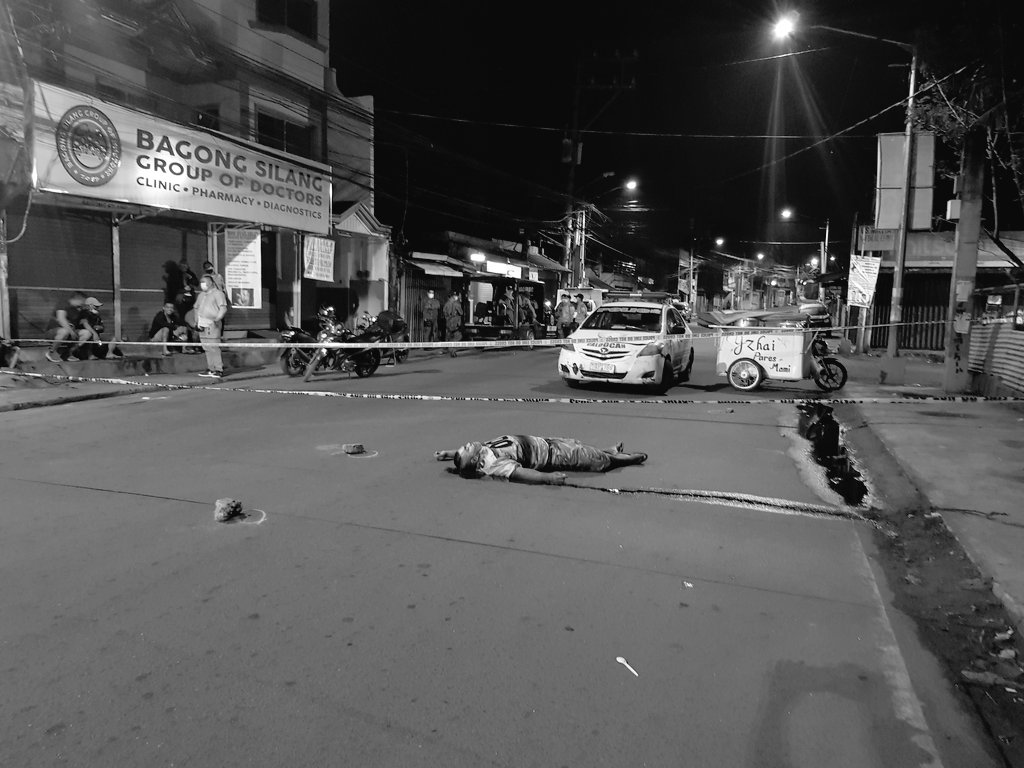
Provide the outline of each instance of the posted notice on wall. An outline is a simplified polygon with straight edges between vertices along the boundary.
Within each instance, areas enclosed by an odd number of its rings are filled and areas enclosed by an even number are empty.
[[[229,229],[224,231],[225,271],[224,275],[227,293],[233,309],[262,309],[261,254],[261,232],[257,229]]]
[[[308,236],[304,238],[303,260],[304,264],[303,277],[322,281],[333,282],[334,278],[335,241],[327,238]]]
[[[851,306],[867,308],[871,305],[875,289],[881,261],[881,257],[876,257],[852,254],[849,274],[847,303]]]

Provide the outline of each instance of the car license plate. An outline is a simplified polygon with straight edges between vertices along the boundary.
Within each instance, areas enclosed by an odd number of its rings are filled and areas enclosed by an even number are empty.
[[[615,365],[608,363],[595,362],[590,364],[590,367],[593,371],[603,373],[615,373]]]

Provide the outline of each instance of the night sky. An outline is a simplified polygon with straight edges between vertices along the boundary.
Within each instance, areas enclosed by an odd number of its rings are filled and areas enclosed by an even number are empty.
[[[373,94],[376,98],[378,218],[397,229],[405,218],[405,233],[413,248],[430,232],[451,229],[487,237],[518,238],[520,229],[557,235],[557,221],[564,212],[567,166],[560,162],[563,137],[571,119],[576,61],[582,61],[584,88],[579,123],[601,133],[586,134],[576,190],[606,209],[623,206],[615,181],[632,175],[640,180],[640,213],[615,213],[599,233],[631,253],[671,255],[689,243],[692,220],[699,236],[724,236],[730,252],[748,256],[769,248],[757,240],[818,240],[825,217],[831,220],[833,240],[847,241],[854,212],[871,217],[877,132],[903,130],[903,108],[894,108],[839,139],[762,170],[764,163],[812,144],[813,138],[766,140],[762,134],[828,135],[869,117],[906,97],[909,55],[894,46],[808,29],[789,42],[774,42],[769,29],[779,12],[775,3],[731,0],[596,3],[376,2],[332,4],[332,57],[345,95]],[[936,2],[818,1],[802,9],[802,24],[823,24],[901,40],[913,40],[913,29]],[[801,216],[790,224],[778,224],[778,209],[791,205]],[[632,89],[608,90],[616,75],[636,83]],[[791,249],[775,248],[779,260],[801,257]],[[789,51],[801,55],[757,61]],[[936,200],[950,196],[945,186],[936,192]]]

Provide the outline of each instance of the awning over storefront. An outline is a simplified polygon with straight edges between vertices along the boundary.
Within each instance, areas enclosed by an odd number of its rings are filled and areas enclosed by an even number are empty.
[[[554,272],[559,272],[568,273],[572,271],[557,262],[542,255],[530,252],[526,255],[529,263],[539,268]]]
[[[446,277],[451,277],[460,278],[464,276],[463,272],[452,268],[443,264],[414,260],[406,260],[406,264],[413,266],[423,271],[425,274]]]
[[[536,285],[541,286],[545,284],[541,281],[532,279],[528,277],[511,277],[491,272],[487,272],[467,269],[465,276],[472,280],[490,281],[513,280],[518,283]]]

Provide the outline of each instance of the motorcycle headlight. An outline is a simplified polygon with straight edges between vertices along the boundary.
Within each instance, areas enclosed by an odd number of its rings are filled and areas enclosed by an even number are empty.
[[[644,347],[638,354],[638,356],[660,356],[663,350],[663,346],[661,342],[651,342]]]

